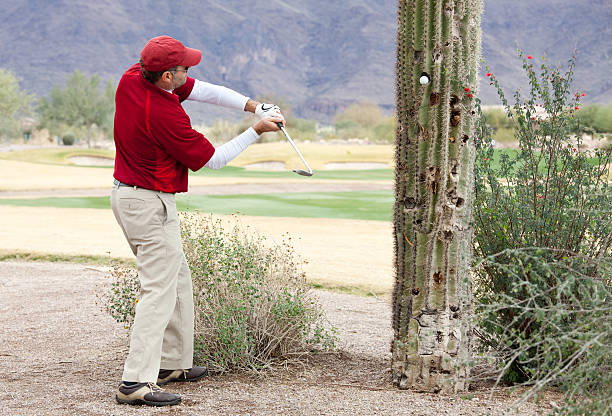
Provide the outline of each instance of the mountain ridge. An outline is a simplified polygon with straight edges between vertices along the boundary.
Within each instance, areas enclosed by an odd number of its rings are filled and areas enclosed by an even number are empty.
[[[301,0],[202,1],[190,0],[156,3],[145,0],[122,2],[118,0],[15,0],[0,10],[0,50],[5,58],[1,66],[13,71],[22,79],[21,87],[40,96],[46,96],[53,85],[64,84],[66,76],[76,69],[111,79],[116,83],[125,69],[138,60],[139,52],[150,37],[165,34],[175,37],[186,45],[203,50],[203,62],[189,72],[194,77],[230,87],[246,95],[275,97],[288,103],[298,116],[329,122],[336,112],[359,100],[374,101],[389,113],[394,109],[394,74],[395,66],[396,0],[346,0],[340,3],[317,0]],[[612,96],[612,24],[612,1],[592,0],[587,8],[568,0],[514,0],[511,7],[503,1],[486,1],[482,20],[483,36],[483,58],[509,93],[527,83],[516,52],[516,44],[538,59],[545,54],[551,62],[567,62],[575,47],[578,52],[575,87],[587,93],[587,102],[612,102]],[[187,106],[194,122],[221,117],[240,117],[236,113],[209,106]],[[479,95],[485,104],[497,104],[495,92],[485,81],[483,68]]]

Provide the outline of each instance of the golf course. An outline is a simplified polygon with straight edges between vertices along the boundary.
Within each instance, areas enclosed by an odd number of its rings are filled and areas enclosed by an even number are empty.
[[[297,253],[307,262],[304,267],[307,278],[313,285],[363,294],[385,295],[390,293],[393,281],[392,263],[393,243],[391,216],[393,200],[392,183],[392,145],[374,145],[368,146],[309,144],[299,145],[315,172],[313,177],[295,175],[291,170],[301,162],[286,142],[253,145],[229,166],[219,170],[203,169],[190,175],[190,192],[177,195],[177,206],[180,211],[197,211],[203,214],[211,214],[228,222],[237,222],[276,243],[289,238]],[[109,199],[113,170],[112,166],[77,166],[70,161],[75,157],[112,160],[112,151],[93,149],[70,149],[59,147],[31,149],[0,153],[0,174],[1,252],[4,259],[35,255],[49,259],[55,256],[91,256],[93,262],[107,264],[111,258],[133,259],[132,254],[111,212]],[[386,163],[390,168],[369,170],[318,170],[331,163]],[[243,168],[265,160],[284,163],[287,169],[278,172]]]

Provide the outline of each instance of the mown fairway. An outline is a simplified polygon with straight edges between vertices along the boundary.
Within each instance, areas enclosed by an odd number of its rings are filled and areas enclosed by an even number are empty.
[[[251,216],[326,218],[335,218],[390,221],[393,198],[392,191],[292,193],[221,195],[192,195],[186,194],[177,196],[177,208],[181,211],[198,211],[207,213],[224,214],[238,213]],[[21,199],[0,199],[0,205],[39,207],[110,209],[109,197],[103,197],[59,198],[51,197],[49,198]]]

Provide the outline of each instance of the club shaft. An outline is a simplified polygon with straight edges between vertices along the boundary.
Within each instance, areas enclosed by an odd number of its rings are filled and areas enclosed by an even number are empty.
[[[282,125],[280,126],[279,126],[281,130],[300,158],[304,164],[308,169],[309,173],[312,173],[312,170],[291,138]]]

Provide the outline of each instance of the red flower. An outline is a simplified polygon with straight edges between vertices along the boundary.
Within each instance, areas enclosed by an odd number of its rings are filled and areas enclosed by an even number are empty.
[[[473,95],[471,93],[467,95],[468,98],[472,98]]]
[[[576,105],[575,110],[579,110],[579,107],[577,106]]]
[[[530,55],[526,57],[528,58],[526,59],[532,59],[532,56]]]
[[[493,74],[489,72],[489,73],[486,74],[487,77],[489,77]]]
[[[573,148],[573,151],[576,152],[578,150],[575,148]]]
[[[585,96],[587,95],[584,93],[582,93],[583,98]]]
[[[542,199],[544,197],[542,195],[538,195],[537,197],[538,199]]]
[[[483,158],[483,160],[487,161],[489,159],[487,158]]]
[[[531,120],[536,120],[536,118],[535,117],[531,117]]]
[[[469,93],[470,89],[469,87],[465,87],[464,89],[467,93],[468,91]]]

